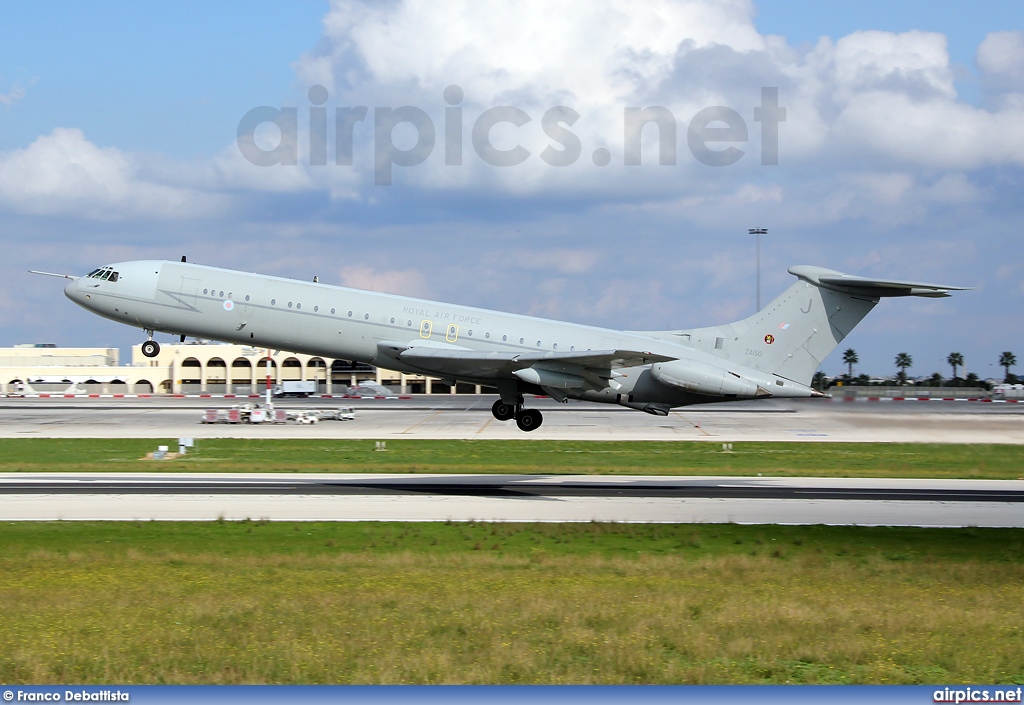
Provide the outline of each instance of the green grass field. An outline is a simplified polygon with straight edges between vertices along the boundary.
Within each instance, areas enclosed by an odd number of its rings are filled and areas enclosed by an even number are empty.
[[[374,452],[374,440],[285,440],[199,439],[195,451],[184,458],[167,461],[148,461],[143,458],[161,442],[152,440],[62,439],[0,439],[0,472],[74,471],[79,472],[368,472],[743,475],[854,477],[904,477],[1024,479],[1024,446],[1002,445],[791,443],[734,443],[734,453],[723,453],[719,444],[692,442],[648,442],[387,440],[388,452]]]
[[[710,525],[279,523],[160,523],[0,522],[0,683],[911,683],[1024,683],[1024,531]],[[141,460],[157,440],[0,440],[0,472],[490,472],[1018,478],[1024,475],[1024,448],[994,445],[736,443],[730,455],[713,444],[515,441],[388,441],[388,452],[375,452],[373,441],[202,440],[187,458],[161,462]]]
[[[946,530],[772,526],[267,523],[54,523],[0,523],[0,683],[1019,683],[1024,682],[1024,532],[1013,530]]]

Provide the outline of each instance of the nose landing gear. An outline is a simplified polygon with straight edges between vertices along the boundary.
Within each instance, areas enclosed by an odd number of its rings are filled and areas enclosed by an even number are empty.
[[[492,414],[498,421],[504,421],[515,418],[518,427],[525,432],[533,431],[543,423],[543,417],[540,411],[535,409],[524,409],[522,396],[515,405],[507,403],[500,399],[492,405]]]
[[[141,349],[143,355],[150,358],[156,357],[160,351],[160,345],[152,339],[153,332],[147,329],[148,340],[142,344]]]

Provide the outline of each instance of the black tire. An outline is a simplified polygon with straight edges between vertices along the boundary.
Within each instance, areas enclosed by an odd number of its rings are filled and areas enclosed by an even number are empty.
[[[507,421],[515,416],[515,409],[513,405],[507,404],[500,400],[497,400],[492,406],[492,414],[498,421]]]
[[[535,409],[529,409],[521,412],[516,418],[517,424],[520,429],[525,432],[532,432],[541,426],[543,419],[542,413]]]
[[[160,345],[155,341],[150,340],[143,343],[141,347],[141,350],[144,356],[151,358],[156,357],[160,351]]]

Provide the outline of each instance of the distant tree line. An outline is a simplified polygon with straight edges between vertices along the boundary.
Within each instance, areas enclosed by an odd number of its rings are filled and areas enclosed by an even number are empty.
[[[903,385],[908,381],[907,370],[913,367],[913,360],[910,354],[903,352],[898,353],[894,359],[894,365],[897,371],[893,377],[880,381],[874,380],[867,374],[854,375],[854,367],[860,360],[853,347],[844,351],[842,359],[847,368],[846,374],[832,380],[833,385],[855,386],[884,385],[892,384]],[[962,377],[958,374],[965,366],[964,356],[959,352],[951,352],[945,360],[951,366],[952,375],[949,379],[937,371],[927,378],[917,380],[917,386],[938,387],[986,387],[990,386],[974,372],[967,373]],[[1018,364],[1014,352],[1007,351],[1000,354],[998,363],[1004,370],[1004,382],[1011,384],[1019,383],[1018,376],[1012,373],[1010,369]],[[824,372],[817,372],[811,385],[819,389],[824,389],[826,378]]]

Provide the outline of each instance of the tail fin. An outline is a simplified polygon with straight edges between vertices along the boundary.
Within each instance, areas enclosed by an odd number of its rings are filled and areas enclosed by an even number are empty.
[[[670,333],[675,340],[726,359],[809,386],[815,372],[822,361],[876,305],[881,297],[908,296],[941,297],[949,296],[949,291],[965,289],[957,287],[859,277],[815,266],[802,265],[791,267],[788,271],[800,279],[754,316],[731,324]]]

